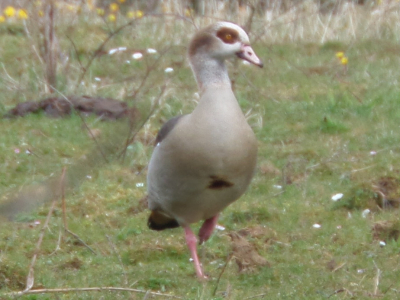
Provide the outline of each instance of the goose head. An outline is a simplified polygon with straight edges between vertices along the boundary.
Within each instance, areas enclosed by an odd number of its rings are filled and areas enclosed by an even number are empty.
[[[235,56],[259,67],[263,67],[263,63],[259,59],[250,45],[249,38],[246,32],[239,26],[233,23],[227,22],[218,22],[203,29],[196,34],[191,41],[189,46],[188,53],[189,61],[198,82],[201,87],[206,82],[219,80],[224,81],[229,80],[224,62],[225,60]]]

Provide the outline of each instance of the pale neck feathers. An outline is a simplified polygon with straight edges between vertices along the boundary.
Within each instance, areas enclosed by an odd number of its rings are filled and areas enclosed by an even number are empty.
[[[231,85],[227,69],[225,64],[223,60],[217,59],[212,57],[207,53],[199,53],[194,56],[190,58],[190,63],[198,85],[200,91],[208,88],[212,86],[230,86]]]

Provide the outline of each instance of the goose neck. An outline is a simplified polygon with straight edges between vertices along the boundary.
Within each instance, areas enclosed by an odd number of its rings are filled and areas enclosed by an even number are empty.
[[[196,56],[190,60],[190,64],[200,90],[203,90],[211,86],[231,86],[229,77],[226,66],[223,60],[213,59],[209,57]]]

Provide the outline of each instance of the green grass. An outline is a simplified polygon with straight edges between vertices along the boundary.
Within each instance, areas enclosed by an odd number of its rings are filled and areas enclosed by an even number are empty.
[[[251,297],[277,299],[371,299],[376,291],[381,299],[396,299],[400,290],[399,242],[389,233],[399,229],[397,209],[378,208],[376,184],[383,177],[399,179],[400,141],[399,129],[400,62],[397,51],[398,41],[391,39],[359,40],[348,42],[265,44],[262,40],[253,46],[265,63],[264,70],[239,64],[237,76],[231,65],[231,77],[236,79],[235,92],[259,140],[258,170],[247,193],[223,212],[219,222],[226,230],[217,232],[200,250],[204,268],[210,279],[204,284],[196,280],[181,228],[157,233],[147,229],[148,210],[139,202],[146,194],[146,166],[152,150],[151,141],[163,121],[177,114],[190,112],[194,106],[196,87],[184,58],[186,43],[193,28],[184,29],[178,26],[171,29],[170,36],[179,37],[182,31],[189,34],[171,48],[162,25],[143,22],[139,28],[144,32],[132,38],[133,29],[129,28],[111,40],[106,49],[126,45],[132,52],[150,47],[166,51],[135,98],[131,97],[146,73],[146,66],[151,65],[159,56],[146,56],[142,61],[133,61],[128,53],[100,57],[93,62],[84,79],[85,84],[74,89],[81,71],[73,48],[62,33],[60,42],[71,56],[70,66],[60,66],[58,90],[65,95],[74,93],[108,96],[126,101],[140,110],[139,124],[147,117],[162,85],[167,83],[167,89],[159,107],[131,145],[123,162],[116,155],[127,135],[126,121],[101,122],[94,117],[85,118],[87,126],[102,130],[99,142],[108,157],[107,164],[98,152],[98,147],[89,137],[78,114],[64,119],[51,119],[42,114],[13,119],[0,119],[0,205],[28,188],[32,199],[40,198],[38,189],[54,182],[66,165],[70,185],[66,197],[66,215],[69,228],[93,249],[93,253],[72,236],[63,232],[61,204],[57,206],[43,240],[35,267],[35,288],[126,287],[165,293],[188,299],[246,299]],[[50,206],[46,203],[23,211],[11,220],[2,218],[0,234],[0,294],[24,289],[31,258]],[[20,101],[44,98],[43,67],[33,54],[26,35],[14,30],[0,30],[1,57],[0,108],[1,114]],[[231,232],[256,228],[262,232],[244,237],[270,265],[253,265],[240,274],[234,257],[222,271],[232,250]],[[104,24],[88,24],[80,20],[82,28],[75,29],[70,37],[75,42],[81,61],[86,62],[108,31]],[[143,299],[143,294],[98,291],[63,294],[27,295],[22,299]],[[391,227],[374,239],[373,228],[377,222],[388,222]],[[346,72],[334,54],[342,49],[350,59]],[[345,195],[337,202],[331,201],[331,195],[341,192]],[[175,69],[171,76],[162,71],[170,65]],[[372,210],[365,219],[361,214],[365,208]],[[11,84],[5,70],[18,84]],[[400,198],[397,188],[391,198]],[[94,88],[94,77],[102,77]],[[146,31],[152,34],[160,32],[153,40]],[[376,287],[378,268],[380,273],[379,283]],[[383,239],[387,246],[378,245]],[[123,64],[129,58],[132,64]]]

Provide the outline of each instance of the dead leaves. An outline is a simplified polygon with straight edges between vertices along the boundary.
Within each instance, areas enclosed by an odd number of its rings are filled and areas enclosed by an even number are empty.
[[[398,208],[400,203],[400,180],[394,177],[388,176],[380,177],[380,178],[374,182],[372,186],[375,192],[378,194],[377,201],[378,206],[382,208]]]

